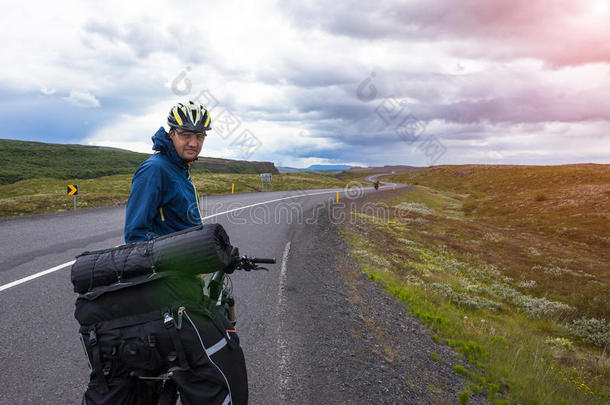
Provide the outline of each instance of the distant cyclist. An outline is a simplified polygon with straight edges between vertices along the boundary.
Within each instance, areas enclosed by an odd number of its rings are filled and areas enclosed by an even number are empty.
[[[82,334],[92,370],[89,386],[83,397],[83,404],[139,404],[175,403],[177,388],[182,404],[246,404],[248,396],[247,375],[243,353],[233,327],[220,315],[206,310],[200,277],[181,275],[175,275],[105,293],[91,302],[77,301],[77,311],[81,317],[95,319],[94,328]],[[124,235],[126,243],[144,241],[202,224],[197,192],[190,176],[190,167],[199,154],[211,125],[210,115],[202,105],[191,101],[173,105],[167,119],[169,133],[162,126],[152,138],[155,153],[138,167],[134,175],[126,212]]]
[[[374,185],[375,190],[378,190],[379,188],[380,183],[379,180],[375,180]]]

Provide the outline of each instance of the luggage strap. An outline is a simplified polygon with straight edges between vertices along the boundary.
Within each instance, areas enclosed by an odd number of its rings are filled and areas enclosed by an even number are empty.
[[[174,347],[178,360],[179,367],[184,370],[190,370],[190,366],[188,362],[185,350],[178,332],[181,327],[181,315],[178,311],[178,319],[176,323],[171,307],[178,307],[172,305],[161,310],[157,310],[96,323],[92,325],[81,325],[79,329],[80,333],[88,337],[88,346],[91,348],[93,361],[93,368],[95,372],[97,381],[103,393],[109,392],[109,388],[105,378],[103,361],[100,347],[97,336],[98,331],[105,331],[127,327],[154,321],[158,321],[162,320]],[[228,345],[232,350],[236,345],[228,335],[225,327],[220,319],[218,314],[200,305],[192,305],[185,304],[190,312],[201,315],[211,320],[212,323],[226,339]]]
[[[160,309],[144,313],[132,315],[100,322],[90,325],[81,325],[78,332],[87,334],[92,327],[102,331],[117,329],[163,319],[165,313],[171,313],[170,307],[177,307],[180,305],[171,305],[163,309]],[[193,307],[200,306],[201,304],[197,305],[193,305]],[[183,305],[190,307],[188,303]]]
[[[96,379],[100,387],[102,393],[109,393],[109,388],[105,378],[102,359],[100,347],[97,340],[96,330],[93,326],[88,332],[88,344],[91,349],[92,353],[93,361],[93,367],[96,377]]]
[[[180,367],[185,370],[190,370],[190,366],[187,360],[185,352],[174,321],[173,315],[168,311],[163,314],[163,321],[167,331],[173,344],[177,354]]]
[[[129,326],[132,326],[160,319],[162,318],[162,311],[157,310],[146,313],[129,316],[96,323],[92,325],[81,325],[79,329],[80,333],[88,334],[92,330],[96,330],[105,331],[117,329]]]
[[[182,342],[178,333],[178,328],[182,325],[176,325],[171,309],[168,307],[162,309],[100,322],[90,325],[81,325],[78,331],[82,334],[88,336],[88,343],[91,348],[94,361],[94,370],[99,384],[104,392],[108,392],[108,386],[104,376],[104,372],[100,346],[98,343],[97,334],[98,331],[107,331],[155,321],[163,321],[178,358],[178,363],[181,369],[189,370],[190,368]],[[198,312],[213,320],[214,316],[210,312],[204,309]],[[201,305],[192,305],[194,309]]]

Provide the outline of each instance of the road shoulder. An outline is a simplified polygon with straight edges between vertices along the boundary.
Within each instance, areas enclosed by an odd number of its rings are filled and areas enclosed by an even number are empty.
[[[340,229],[330,222],[327,208],[317,210],[316,222],[295,225],[288,262],[280,329],[280,398],[283,403],[457,403],[466,383],[464,377],[454,372],[452,366],[463,363],[448,346],[434,341],[429,330],[406,312],[404,304],[384,292],[382,288],[363,274],[358,263],[349,256],[349,246],[340,238]],[[485,403],[484,398],[473,397],[469,403]]]

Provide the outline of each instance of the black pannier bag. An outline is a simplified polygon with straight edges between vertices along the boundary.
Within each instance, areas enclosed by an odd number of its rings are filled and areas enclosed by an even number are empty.
[[[163,236],[149,241],[135,242],[113,248],[83,253],[78,256],[71,270],[71,278],[75,292],[82,294],[86,293],[98,287],[105,286],[147,275],[163,272],[174,272],[186,275],[204,274],[226,269],[233,264],[235,252],[223,227],[219,224],[207,224]]]

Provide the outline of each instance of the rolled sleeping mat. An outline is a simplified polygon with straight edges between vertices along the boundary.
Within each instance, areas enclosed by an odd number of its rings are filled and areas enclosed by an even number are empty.
[[[77,256],[71,270],[71,279],[76,293],[83,294],[97,287],[104,286],[132,278],[157,272],[174,272],[191,275],[198,274],[204,274],[226,269],[234,263],[234,252],[228,236],[221,224],[206,224],[170,234],[149,241],[135,242],[113,248],[83,253]]]

